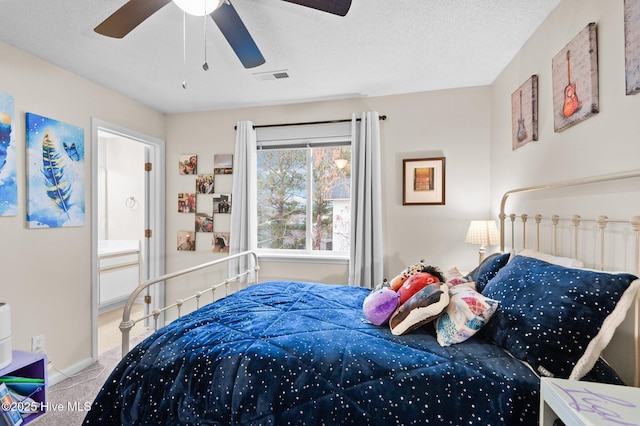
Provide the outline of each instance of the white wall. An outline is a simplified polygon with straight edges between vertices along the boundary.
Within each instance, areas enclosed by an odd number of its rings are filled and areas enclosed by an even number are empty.
[[[640,147],[637,124],[640,107],[640,95],[625,96],[625,67],[623,12],[623,1],[581,0],[563,0],[492,85],[491,130],[491,183],[492,205],[496,215],[499,198],[505,190],[521,187],[639,168]],[[600,113],[559,133],[554,132],[552,95],[551,59],[590,22],[597,22]],[[531,143],[514,152],[511,148],[511,116],[510,95],[533,74],[539,74],[539,141]]]
[[[91,178],[91,117],[118,124],[124,127],[164,139],[164,115],[158,112],[5,44],[0,42],[0,90],[15,96],[15,118],[13,134],[17,149],[18,215],[14,217],[0,217],[0,268],[2,272],[0,280],[0,299],[11,304],[13,345],[14,349],[31,350],[31,336],[45,335],[47,352],[54,366],[59,369],[65,369],[91,357],[91,208],[91,184],[85,185],[86,221],[83,227],[48,229],[25,229],[26,186],[25,177],[25,112],[31,112],[84,128],[85,147],[85,175],[88,183]]]
[[[211,172],[214,153],[233,153],[235,138],[234,126],[238,120],[250,120],[258,125],[351,118],[351,112],[374,110],[389,117],[381,123],[383,170],[382,174],[384,207],[385,275],[391,278],[408,265],[421,259],[445,269],[455,266],[471,269],[477,260],[477,247],[466,245],[464,240],[470,218],[485,218],[489,213],[488,197],[489,191],[490,88],[482,87],[437,92],[288,105],[169,115],[167,119],[167,272],[180,269],[221,256],[210,252],[208,234],[197,234],[197,252],[178,252],[175,247],[175,237],[178,231],[192,226],[193,216],[176,213],[176,193],[192,190],[194,177],[177,175],[178,156],[182,154],[198,154],[198,172]],[[402,159],[418,158],[446,156],[446,206],[402,206]],[[311,264],[264,262],[260,279],[299,279],[319,282],[346,283],[348,276],[346,264]],[[173,300],[177,295],[168,292],[168,299]]]
[[[563,0],[492,85],[491,132],[491,194],[493,213],[498,215],[498,203],[505,190],[640,169],[640,137],[638,131],[638,118],[640,114],[640,95],[625,95],[625,53],[623,1],[585,0]],[[551,59],[590,22],[597,23],[597,42],[600,112],[584,121],[558,133],[554,132]],[[640,183],[637,179],[632,181],[593,185],[577,190],[559,190],[551,192],[551,198],[547,205],[554,204],[551,213],[568,213],[562,217],[579,214],[585,219],[594,219],[603,213],[612,220],[628,220],[639,213]],[[539,74],[539,140],[513,152],[511,148],[511,116],[510,95],[532,74]],[[635,266],[634,252],[630,226],[620,224],[626,231],[619,230],[607,233],[605,269],[633,271]],[[513,197],[507,204],[507,212],[521,213],[537,196]],[[618,347],[628,347],[633,337],[631,314],[616,338]],[[587,253],[572,254],[569,249],[568,254],[578,257],[591,267],[599,267],[600,257]],[[598,233],[587,234],[581,234],[580,244],[599,246]],[[629,366],[623,368],[619,360],[616,364],[617,371],[630,382],[634,370]],[[606,358],[612,362],[624,357],[627,351],[614,351]],[[536,211],[544,216],[548,211]]]

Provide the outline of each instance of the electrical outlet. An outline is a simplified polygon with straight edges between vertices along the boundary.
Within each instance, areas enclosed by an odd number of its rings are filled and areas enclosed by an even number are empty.
[[[43,335],[40,335],[32,337],[32,352],[37,353],[45,353],[45,336]]]

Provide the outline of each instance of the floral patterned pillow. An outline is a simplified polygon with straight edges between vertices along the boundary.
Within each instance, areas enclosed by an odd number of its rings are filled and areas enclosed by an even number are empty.
[[[442,346],[447,346],[465,341],[471,337],[487,323],[498,307],[498,302],[484,296],[471,288],[463,286],[452,286],[449,291],[450,301],[445,311],[436,321],[437,342]]]

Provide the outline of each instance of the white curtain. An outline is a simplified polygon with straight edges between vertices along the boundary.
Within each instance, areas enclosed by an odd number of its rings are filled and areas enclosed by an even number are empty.
[[[230,254],[256,249],[257,213],[256,198],[257,194],[256,183],[256,134],[253,123],[249,121],[238,121],[236,128],[236,136],[235,151],[233,161],[233,188],[230,229]],[[230,273],[234,275],[245,270],[249,266],[246,257],[229,262]]]
[[[381,197],[380,135],[379,124],[379,117],[377,112],[363,112],[360,117],[352,114],[352,144],[351,223],[351,241],[349,271],[349,285],[372,288],[383,280],[382,204]]]

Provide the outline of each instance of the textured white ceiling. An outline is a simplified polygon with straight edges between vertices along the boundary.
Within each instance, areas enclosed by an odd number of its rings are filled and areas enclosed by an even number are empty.
[[[254,69],[244,69],[211,19],[206,21],[207,71],[202,70],[205,55],[204,18],[187,17],[186,42],[186,64],[183,58],[183,13],[171,2],[122,39],[113,39],[96,34],[92,29],[122,5],[124,0],[0,0],[0,40],[166,113],[181,112],[416,92],[490,84],[561,0],[354,0],[347,17],[339,17],[278,0],[231,0],[267,61]],[[286,69],[291,78],[261,81],[253,74]],[[0,89],[10,90],[6,82],[0,82]],[[183,79],[187,81],[187,90],[182,88]]]

